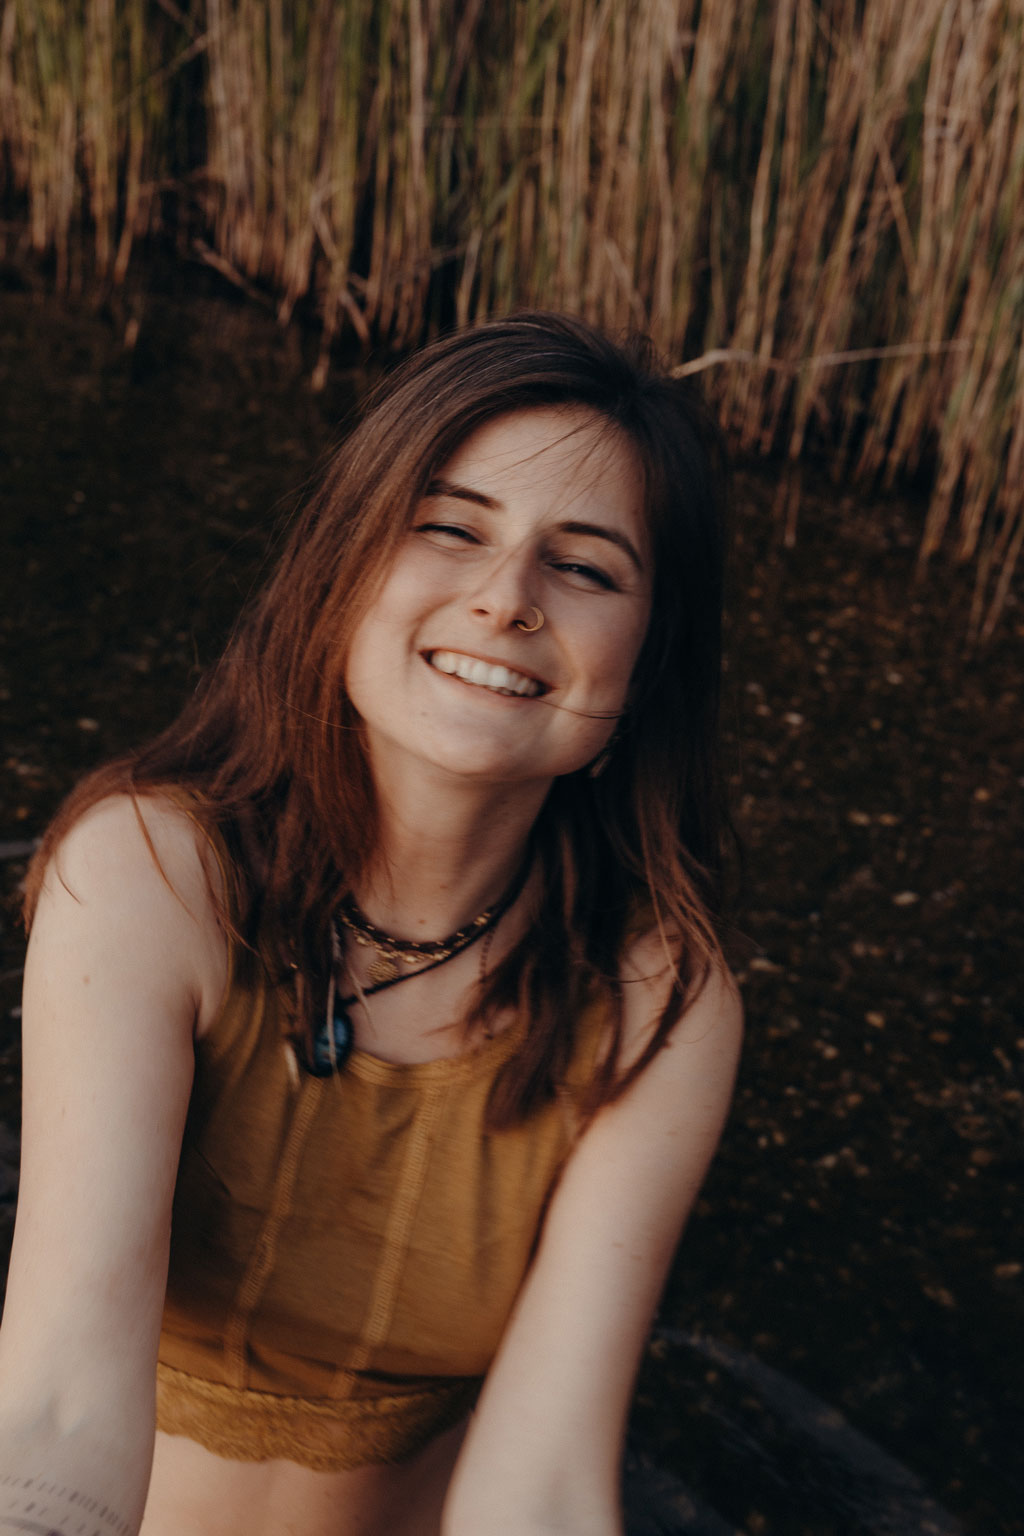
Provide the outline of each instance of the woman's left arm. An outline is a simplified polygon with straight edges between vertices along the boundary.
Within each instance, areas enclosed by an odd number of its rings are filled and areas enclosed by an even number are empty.
[[[596,1114],[567,1163],[545,1222],[541,1242],[488,1379],[454,1474],[445,1511],[444,1536],[621,1536],[620,1469],[624,1432],[638,1363],[678,1239],[716,1149],[729,1106],[742,1036],[742,1011],[735,983],[720,970],[711,976],[662,1049],[622,1097]],[[630,958],[625,993],[627,1060],[639,1053],[663,1006],[668,983],[659,945],[650,938],[640,941]]]

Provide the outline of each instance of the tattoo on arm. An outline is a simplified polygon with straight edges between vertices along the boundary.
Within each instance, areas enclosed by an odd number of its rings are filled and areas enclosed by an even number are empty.
[[[0,1478],[0,1536],[10,1533],[27,1533],[31,1536],[134,1536],[135,1527],[99,1498],[95,1498],[55,1481],[48,1481],[42,1477],[22,1477],[4,1473]]]

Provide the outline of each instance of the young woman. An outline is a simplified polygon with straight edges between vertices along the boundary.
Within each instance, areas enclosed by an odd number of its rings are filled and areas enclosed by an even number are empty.
[[[739,1050],[740,1008],[713,927],[721,822],[714,768],[722,557],[714,452],[688,388],[664,375],[643,343],[617,347],[575,320],[530,313],[439,341],[387,379],[295,529],[277,573],[180,719],[152,745],[90,777],[60,812],[31,870],[24,1022],[24,1147],[21,1198],[0,1352],[0,1530],[159,1536],[412,1536],[612,1536],[621,1531],[618,1464],[634,1373],[674,1248],[721,1134]]]

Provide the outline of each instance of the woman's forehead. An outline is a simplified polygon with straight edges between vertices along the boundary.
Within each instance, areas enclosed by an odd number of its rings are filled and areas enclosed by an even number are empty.
[[[633,443],[617,424],[586,406],[568,405],[530,408],[498,415],[477,428],[462,441],[438,472],[438,479],[463,489],[481,492],[481,500],[501,501],[505,495],[555,493],[588,502],[598,499],[641,531],[645,522],[643,502],[644,475]]]

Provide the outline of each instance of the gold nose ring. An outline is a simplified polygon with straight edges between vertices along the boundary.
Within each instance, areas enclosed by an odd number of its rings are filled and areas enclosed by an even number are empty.
[[[545,619],[542,611],[537,606],[531,606],[530,613],[536,616],[535,621],[531,624],[526,623],[522,618],[516,619],[513,626],[525,633],[533,633],[539,630],[543,626]]]

